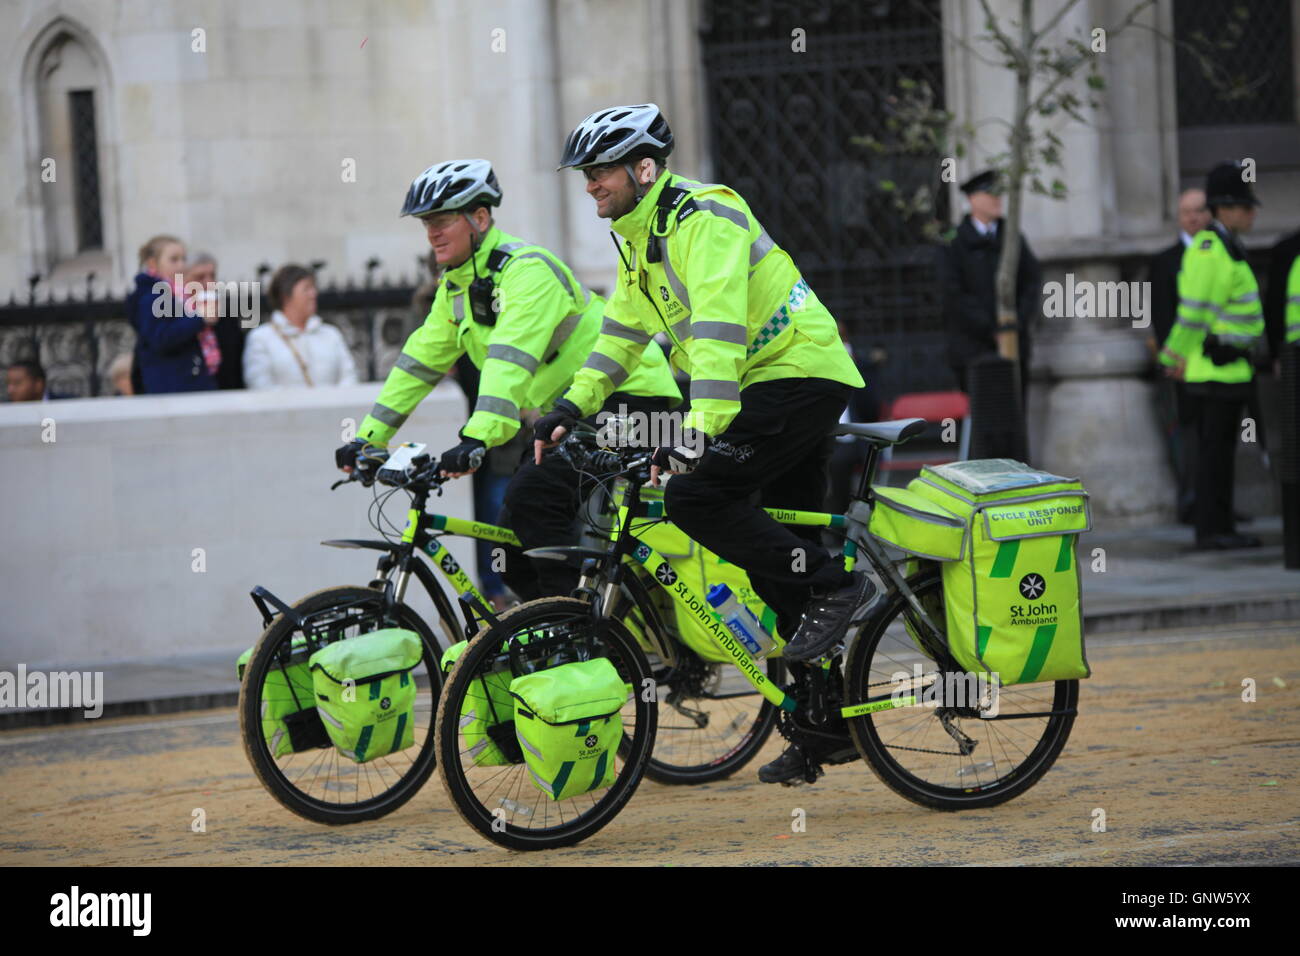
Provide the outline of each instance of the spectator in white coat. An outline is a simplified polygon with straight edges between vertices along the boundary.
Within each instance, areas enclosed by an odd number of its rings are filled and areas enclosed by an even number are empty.
[[[335,326],[324,323],[316,313],[317,293],[313,273],[304,267],[290,264],[282,267],[272,277],[269,295],[275,310],[270,320],[249,332],[243,356],[245,385],[252,389],[285,386],[320,386],[358,383],[358,377],[354,361],[341,332]]]

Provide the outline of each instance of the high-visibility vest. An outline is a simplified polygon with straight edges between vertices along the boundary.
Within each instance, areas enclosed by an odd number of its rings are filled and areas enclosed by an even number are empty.
[[[1171,366],[1186,362],[1184,380],[1189,383],[1216,382],[1227,384],[1249,382],[1253,377],[1253,365],[1246,356],[1221,365],[1215,363],[1202,351],[1206,336],[1213,333],[1223,343],[1245,351],[1250,350],[1265,331],[1258,285],[1246,259],[1244,248],[1232,233],[1216,221],[1197,234],[1184,253],[1178,279],[1178,301],[1177,317],[1160,354],[1159,362]]]
[[[583,287],[564,262],[544,248],[523,242],[493,226],[485,235],[474,258],[444,273],[425,322],[409,336],[371,411],[358,429],[358,437],[384,446],[420,402],[464,352],[482,372],[477,402],[461,433],[493,447],[507,442],[519,428],[522,408],[548,409],[569,385],[598,338],[606,301]],[[621,390],[629,395],[666,397],[680,402],[680,394],[661,349],[650,347],[636,373],[623,382]],[[474,318],[467,294],[476,273],[494,280],[490,325]]]
[[[864,383],[839,336],[835,320],[802,277],[789,256],[770,238],[744,200],[727,186],[699,183],[665,172],[630,212],[611,225],[621,239],[619,277],[595,348],[564,397],[587,413],[594,411],[626,375],[635,374],[638,357],[652,334],[665,333],[672,344],[670,362],[690,377],[690,410],[684,425],[714,436],[723,432],[740,409],[740,391],[752,383],[789,378],[817,377],[861,388]]]
[[[1284,339],[1286,343],[1300,343],[1300,255],[1293,262],[1289,271],[1286,293],[1285,322]]]

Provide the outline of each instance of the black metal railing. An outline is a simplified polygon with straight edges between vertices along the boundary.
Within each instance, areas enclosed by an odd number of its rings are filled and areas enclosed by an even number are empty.
[[[126,315],[126,288],[116,294],[96,293],[90,285],[81,297],[69,291],[41,293],[35,282],[24,303],[12,294],[8,305],[0,305],[0,369],[22,359],[35,359],[45,368],[48,391],[61,397],[87,397],[115,395],[108,369],[118,356],[132,354],[136,335]],[[412,302],[416,287],[408,278],[373,282],[369,274],[364,282],[325,286],[319,289],[317,311],[323,320],[340,328],[356,362],[359,376],[368,382],[383,378],[396,360],[406,337],[424,316],[413,313]],[[273,310],[268,300],[261,298],[259,322],[269,321]]]

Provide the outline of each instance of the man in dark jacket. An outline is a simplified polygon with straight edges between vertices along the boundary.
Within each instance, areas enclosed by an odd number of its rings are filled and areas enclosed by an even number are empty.
[[[1003,231],[1002,204],[996,172],[986,170],[960,185],[969,200],[970,213],[963,218],[950,242],[938,249],[937,263],[943,302],[948,360],[961,390],[968,391],[967,365],[978,356],[997,353],[996,328],[996,275],[1001,252]],[[1027,384],[1031,342],[1030,320],[1040,315],[1042,303],[1041,277],[1038,263],[1022,235],[1016,281],[1016,303],[1019,327],[1019,346],[1022,393]]]
[[[1203,189],[1186,189],[1179,197],[1177,213],[1179,239],[1152,257],[1149,268],[1151,287],[1151,323],[1149,344],[1153,356],[1167,339],[1177,316],[1177,281],[1185,251],[1197,233],[1209,227],[1211,220]],[[1160,389],[1161,418],[1178,487],[1177,513],[1179,522],[1191,524],[1193,511],[1197,421],[1196,396],[1188,392],[1184,383],[1166,377],[1161,380]]]

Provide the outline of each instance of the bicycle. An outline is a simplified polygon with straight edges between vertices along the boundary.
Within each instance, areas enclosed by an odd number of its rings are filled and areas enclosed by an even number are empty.
[[[644,451],[596,451],[589,432],[577,431],[563,443],[571,455],[617,459],[613,532],[604,553],[584,555],[580,587],[569,598],[546,598],[518,606],[479,631],[446,679],[435,730],[443,785],[464,820],[490,840],[516,850],[544,849],[578,843],[611,822],[638,786],[654,743],[655,713],[644,706],[643,682],[651,667],[642,648],[612,612],[631,563],[642,567],[680,609],[706,620],[708,606],[683,580],[661,570],[671,565],[663,555],[638,538],[636,521],[655,517],[641,501],[641,487],[649,478],[649,454]],[[872,505],[872,481],[882,451],[924,431],[923,419],[838,426],[834,433],[864,439],[870,443],[860,485],[845,515],[772,508],[766,511],[783,524],[824,528],[845,536],[840,555],[849,570],[864,556],[880,580],[882,593],[872,612],[843,643],[817,662],[799,665],[803,678],[784,685],[769,678],[721,622],[712,619],[711,637],[740,673],[775,710],[782,735],[834,765],[861,758],[892,791],[917,804],[942,811],[988,807],[1010,800],[1036,783],[1063,750],[1077,712],[1078,680],[1020,685],[989,694],[969,693],[970,677],[953,659],[944,636],[944,602],[938,563],[911,556],[892,557],[868,529]],[[624,737],[613,784],[554,807],[527,780],[521,761],[485,769],[474,764],[456,720],[478,682],[592,657],[607,656],[629,686]],[[803,780],[815,782],[821,764],[807,761]],[[635,601],[648,613],[644,596],[631,589]]]
[[[334,825],[378,818],[402,806],[423,785],[436,764],[432,719],[442,680],[440,662],[444,650],[476,633],[479,622],[492,617],[484,598],[440,538],[454,534],[518,547],[518,538],[505,527],[425,511],[430,494],[439,494],[447,479],[438,476],[437,464],[412,446],[399,459],[390,460],[389,471],[403,475],[400,479],[379,477],[378,482],[412,494],[406,525],[396,540],[336,539],[320,542],[329,547],[380,550],[375,577],[367,587],[337,586],[314,592],[291,607],[260,585],[251,592],[265,629],[254,648],[241,688],[239,709],[244,746],[257,777],[282,805],[305,818]],[[319,747],[276,757],[260,725],[267,704],[312,701],[310,680],[292,680],[293,666],[327,643],[371,632],[383,627],[403,627],[419,632],[425,645],[425,659],[417,670],[416,757],[409,750],[391,754],[381,766],[345,762],[319,737]],[[661,650],[664,665],[654,674],[678,712],[707,722],[709,705],[730,709],[712,754],[698,741],[678,752],[652,755],[647,773],[661,783],[688,784],[720,779],[740,768],[765,744],[775,724],[775,714],[769,704],[747,707],[707,688],[718,668],[705,665],[655,616],[641,620],[629,594],[621,606],[639,632]],[[412,574],[423,587],[437,611],[441,635],[404,602]],[[530,553],[568,559],[569,548],[542,548]],[[456,597],[455,604],[423,557],[428,556]],[[376,498],[371,523],[381,533],[382,501]],[[368,794],[351,805],[329,795],[338,793]],[[331,485],[331,489],[362,480],[359,471]],[[781,677],[780,661],[769,663],[774,679]],[[284,679],[268,687],[267,678],[276,670]],[[752,690],[734,697],[753,697]]]
[[[419,790],[434,768],[433,717],[442,682],[441,659],[444,649],[472,635],[479,627],[472,608],[485,609],[484,598],[441,539],[454,534],[501,544],[520,544],[509,528],[424,511],[429,498],[449,479],[438,477],[436,464],[416,446],[404,446],[404,457],[389,460],[393,475],[377,481],[393,488],[372,505],[372,524],[385,540],[335,539],[320,542],[324,546],[381,551],[375,577],[367,587],[341,586],[319,590],[290,606],[261,585],[250,592],[265,628],[253,650],[242,680],[238,708],[245,751],[259,780],[282,805],[303,817],[326,824],[345,824],[378,818],[402,806]],[[327,644],[388,627],[403,627],[419,633],[425,649],[416,672],[415,746],[370,763],[345,762],[324,737],[307,735],[312,746],[277,757],[261,726],[266,707],[292,700],[295,707],[315,699],[309,678],[292,666]],[[391,540],[380,523],[386,498],[400,489],[412,494],[405,528]],[[404,602],[412,575],[421,584],[436,608],[441,635]],[[461,615],[423,557],[429,557],[459,601]],[[356,482],[373,484],[356,470],[347,478],[333,483],[331,490]],[[277,670],[282,678],[268,684],[267,678]]]

